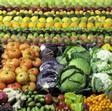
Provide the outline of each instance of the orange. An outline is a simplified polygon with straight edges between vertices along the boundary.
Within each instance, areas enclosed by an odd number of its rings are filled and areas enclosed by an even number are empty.
[[[62,28],[65,28],[69,27],[70,24],[66,22],[65,22],[63,23],[62,24]]]
[[[54,25],[54,27],[59,28],[63,27],[61,26],[63,25],[59,22],[56,22]]]
[[[73,24],[72,22],[70,26],[73,27],[78,27],[78,23],[77,22],[73,22]]]
[[[4,25],[10,27],[12,26],[11,22],[4,22]]]
[[[23,22],[22,24],[21,22],[21,27],[26,28],[28,27],[28,23],[27,22]]]
[[[93,28],[94,28],[94,24],[90,22],[91,23],[87,23],[87,27],[88,29]]]
[[[29,28],[36,28],[36,23],[34,22],[30,22],[29,24]]]
[[[38,23],[37,24],[37,28],[45,28],[45,23],[40,22]]]
[[[46,24],[46,29],[47,27],[51,27],[55,24],[53,22],[49,22],[47,23]]]
[[[18,22],[12,22],[12,27],[15,28],[20,26],[20,23]]]

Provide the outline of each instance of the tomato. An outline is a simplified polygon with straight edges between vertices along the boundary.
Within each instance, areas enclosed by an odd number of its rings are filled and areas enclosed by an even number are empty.
[[[45,100],[46,104],[51,104],[53,99],[52,98],[51,94],[47,94],[45,97]]]
[[[6,88],[6,84],[1,81],[0,82],[0,90],[4,90],[2,89]]]
[[[19,49],[20,43],[18,42],[10,42],[6,45],[6,49],[9,50],[15,49]]]
[[[36,68],[32,68],[28,70],[29,75],[30,74],[37,75],[39,74],[39,70]]]
[[[13,50],[9,50],[7,53],[10,59],[11,58],[12,59],[13,58],[17,58],[21,57],[21,53],[19,49],[11,49]]]
[[[36,67],[39,67],[42,63],[41,59],[40,58],[36,58],[36,59],[37,60],[33,61],[33,65]]]
[[[20,50],[24,50],[30,48],[30,45],[26,43],[20,45]]]
[[[9,58],[6,50],[2,55],[1,57],[4,59],[8,59]]]
[[[21,89],[21,85],[18,83],[11,83],[13,84],[9,84],[8,83],[7,88],[17,89]]]
[[[13,71],[9,70],[3,70],[1,71],[0,72],[0,80],[5,83],[10,83],[15,82],[16,76],[15,78],[15,73]]]
[[[9,64],[5,64],[3,67],[3,70],[7,70],[8,71],[9,70],[15,72],[15,68],[16,70],[15,66],[13,66]]]
[[[13,59],[8,59],[6,62],[7,65],[10,65],[15,67],[15,68],[19,66],[20,62],[19,59],[15,58]]]
[[[32,61],[31,59],[25,59],[23,58],[20,63],[21,66],[25,66],[29,69],[32,68],[32,64],[33,66]]]

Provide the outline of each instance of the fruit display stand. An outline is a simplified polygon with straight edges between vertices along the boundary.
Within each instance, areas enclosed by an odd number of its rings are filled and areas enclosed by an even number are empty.
[[[69,0],[17,0],[0,0],[0,111],[112,111],[112,0]]]

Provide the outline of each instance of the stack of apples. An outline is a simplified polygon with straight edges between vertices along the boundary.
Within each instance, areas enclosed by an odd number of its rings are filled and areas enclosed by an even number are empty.
[[[30,90],[35,90],[36,88],[36,80],[37,76],[39,73],[39,67],[41,64],[42,63],[40,58],[40,50],[39,46],[33,45],[31,45],[31,46],[27,43],[20,44],[19,42],[10,42],[6,45],[4,45],[4,53],[2,55],[2,63],[3,67],[0,70],[0,89],[4,89],[5,87],[9,87],[15,89],[22,89],[23,91]]]

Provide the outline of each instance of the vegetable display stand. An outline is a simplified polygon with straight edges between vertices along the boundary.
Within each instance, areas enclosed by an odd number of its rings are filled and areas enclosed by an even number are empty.
[[[0,0],[0,111],[112,111],[112,0],[55,0]]]

